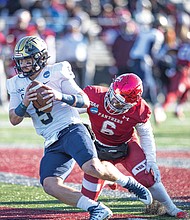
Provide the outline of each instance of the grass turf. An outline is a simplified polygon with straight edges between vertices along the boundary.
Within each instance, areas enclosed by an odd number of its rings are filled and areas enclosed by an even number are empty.
[[[62,212],[69,213],[82,212],[82,210],[66,205],[62,203],[50,196],[44,193],[41,187],[30,187],[18,185],[4,184],[1,183],[0,186],[1,191],[0,196],[1,196],[0,201],[0,207],[7,207],[23,209],[28,209],[28,212],[30,212],[30,209],[36,209],[36,213],[39,210],[47,210],[56,211],[56,213]],[[101,195],[100,199],[104,204],[111,208],[115,216],[120,215],[126,216],[128,215],[139,218],[139,216],[142,218],[147,218],[163,220],[171,219],[173,218],[166,215],[162,216],[152,215],[148,215],[144,213],[145,207],[141,202],[137,201],[131,201],[130,197],[129,199],[121,198],[116,198],[102,197]],[[185,207],[189,212],[190,215],[190,209],[187,207]],[[116,217],[114,219],[122,219]],[[183,205],[182,207],[184,209]]]

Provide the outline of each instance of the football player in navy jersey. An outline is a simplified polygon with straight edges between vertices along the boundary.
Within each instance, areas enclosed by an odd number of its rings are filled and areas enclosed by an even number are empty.
[[[84,172],[97,178],[113,181],[134,193],[140,200],[146,204],[151,204],[152,200],[151,193],[144,186],[140,184],[132,177],[123,175],[117,168],[110,163],[105,166],[98,158],[95,146],[86,128],[83,124],[77,109],[82,107],[87,108],[90,103],[88,97],[80,87],[75,83],[74,76],[70,64],[66,61],[50,65],[46,64],[49,57],[47,51],[47,46],[41,38],[34,36],[28,36],[20,39],[15,46],[13,58],[15,62],[15,68],[17,75],[7,80],[7,88],[10,95],[9,114],[10,121],[13,125],[17,125],[21,123],[26,115],[31,117],[32,121],[37,133],[43,137],[45,141],[45,152],[40,164],[40,181],[44,189],[44,191],[64,203],[89,211],[90,215],[90,219],[97,220],[106,219],[112,215],[112,211],[103,204],[90,199],[75,189],[69,187],[64,184],[65,180],[71,172],[74,166],[76,161]],[[33,79],[45,84],[49,87],[44,93],[47,100],[47,104],[53,101],[53,107],[51,113],[46,113],[37,109],[33,106],[32,101],[37,99],[35,90],[29,90],[30,86]]]
[[[84,88],[84,91],[88,96],[90,100],[90,105],[87,110],[92,130],[95,136],[95,143],[99,158],[104,161],[108,161],[115,165],[120,164],[139,182],[148,188],[151,193],[152,193],[153,199],[158,201],[165,207],[168,214],[179,218],[187,218],[188,213],[176,207],[166,191],[166,190],[162,183],[159,169],[156,162],[156,149],[154,137],[150,121],[151,109],[142,97],[143,89],[142,80],[135,74],[131,73],[127,73],[121,75],[115,79],[109,88],[98,86],[88,86]],[[92,199],[97,200],[106,182],[86,174],[84,174],[82,193]]]

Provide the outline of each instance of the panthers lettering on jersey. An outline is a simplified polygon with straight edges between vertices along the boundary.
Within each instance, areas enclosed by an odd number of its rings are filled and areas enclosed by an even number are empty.
[[[87,86],[84,90],[86,94],[87,94],[89,98],[91,103],[89,108],[87,109],[91,123],[92,128],[95,134],[97,139],[101,142],[106,145],[113,146],[117,146],[117,145],[127,141],[134,135],[134,126],[138,123],[144,123],[149,119],[151,111],[146,102],[141,98],[137,105],[133,107],[127,112],[123,114],[117,115],[112,115],[107,112],[104,107],[104,97],[106,92],[108,88],[100,86]]]

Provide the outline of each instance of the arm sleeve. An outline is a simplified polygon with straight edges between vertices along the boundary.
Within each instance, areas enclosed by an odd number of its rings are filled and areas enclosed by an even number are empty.
[[[137,133],[139,137],[141,146],[145,154],[147,160],[150,161],[156,162],[156,148],[155,141],[153,133],[152,128],[150,121],[145,122],[147,123],[140,123],[135,126]]]

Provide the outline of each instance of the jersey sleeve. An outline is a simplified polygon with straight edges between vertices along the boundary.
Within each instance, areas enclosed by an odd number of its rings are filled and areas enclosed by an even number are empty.
[[[9,110],[14,109],[18,106],[21,101],[18,96],[16,91],[15,84],[15,77],[12,78],[7,80],[6,86],[7,88],[8,94],[10,95]]]
[[[90,95],[93,88],[91,87],[93,86],[87,86],[82,90],[88,95]]]
[[[9,78],[11,79],[7,79],[6,85],[8,93],[9,94],[14,93],[15,89],[14,83],[13,80],[15,78]]]
[[[97,96],[96,94],[102,93],[107,91],[108,88],[107,87],[99,86],[92,86],[88,85],[90,86],[86,86],[83,90],[88,96],[93,98]]]

